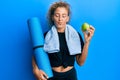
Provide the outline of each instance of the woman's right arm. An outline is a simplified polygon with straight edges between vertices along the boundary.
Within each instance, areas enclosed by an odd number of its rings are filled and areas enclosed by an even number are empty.
[[[38,80],[47,80],[48,77],[47,76],[45,73],[46,72],[44,72],[38,68],[38,67],[35,60],[34,56],[33,55],[32,60],[33,72],[37,79]]]

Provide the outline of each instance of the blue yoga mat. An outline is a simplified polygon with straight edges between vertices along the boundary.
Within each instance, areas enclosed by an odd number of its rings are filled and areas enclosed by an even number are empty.
[[[53,77],[52,68],[51,68],[49,59],[47,53],[45,53],[45,51],[43,49],[44,42],[44,38],[42,30],[39,19],[36,17],[34,17],[28,20],[28,25],[29,29],[33,44],[34,54],[36,61],[37,64],[39,69],[43,70],[48,76],[48,78]]]

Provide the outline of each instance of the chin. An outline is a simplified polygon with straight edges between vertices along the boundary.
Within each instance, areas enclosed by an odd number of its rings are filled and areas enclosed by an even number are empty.
[[[63,28],[67,26],[65,25],[57,25],[56,27],[60,29],[61,28]]]

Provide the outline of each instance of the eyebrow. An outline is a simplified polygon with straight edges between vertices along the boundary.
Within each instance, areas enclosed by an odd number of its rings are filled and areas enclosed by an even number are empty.
[[[66,14],[61,14],[64,15],[68,15]]]
[[[63,13],[62,15],[68,15],[64,13]],[[56,15],[60,13],[58,13],[53,14]]]

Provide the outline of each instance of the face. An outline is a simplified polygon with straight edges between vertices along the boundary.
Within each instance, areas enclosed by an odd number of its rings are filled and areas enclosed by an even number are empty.
[[[65,28],[66,27],[66,23],[69,21],[68,10],[66,8],[62,7],[58,7],[55,11],[53,17],[52,18],[54,22],[54,23],[56,26],[56,27],[60,29],[61,28]]]

